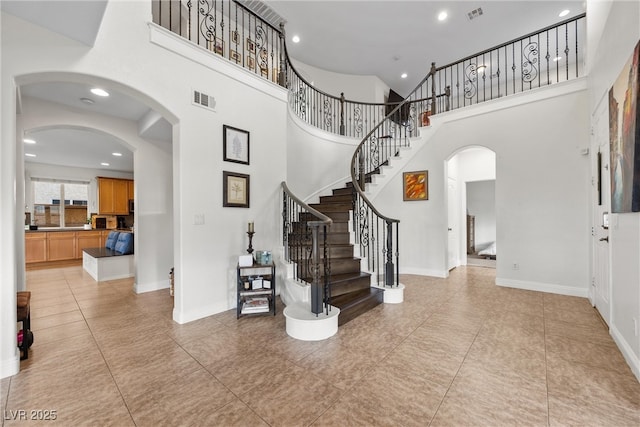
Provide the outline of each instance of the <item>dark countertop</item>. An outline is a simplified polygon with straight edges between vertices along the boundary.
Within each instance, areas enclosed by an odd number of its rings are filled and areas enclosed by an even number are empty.
[[[101,258],[119,256],[133,255],[133,253],[129,254],[123,254],[110,249],[103,247],[98,248],[84,248],[83,251],[94,258]]]
[[[37,230],[33,230],[25,229],[25,233],[53,232],[81,232],[86,231],[84,232],[99,231],[110,231],[127,232],[132,233],[131,229],[117,229],[113,230],[109,229],[86,229],[79,227],[54,228],[49,228],[46,227],[42,228],[38,228]]]

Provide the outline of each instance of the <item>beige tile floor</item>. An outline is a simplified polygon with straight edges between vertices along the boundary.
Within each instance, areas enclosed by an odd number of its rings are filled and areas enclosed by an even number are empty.
[[[180,326],[171,320],[173,302],[167,290],[134,295],[131,280],[96,283],[78,267],[27,272],[28,289],[32,291],[32,328],[36,337],[28,360],[22,362],[20,374],[2,380],[3,425],[188,426],[442,426],[640,426],[640,385],[586,299],[496,287],[494,269],[476,267],[456,268],[448,280],[404,275],[401,280],[407,286],[403,305],[382,305],[340,328],[337,335],[323,342],[303,342],[287,337],[280,304],[278,315],[237,319],[233,310]],[[25,410],[27,418],[55,411],[56,421],[15,420],[18,410]]]

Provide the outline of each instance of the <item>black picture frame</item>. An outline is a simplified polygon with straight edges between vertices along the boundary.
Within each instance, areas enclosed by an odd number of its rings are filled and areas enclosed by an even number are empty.
[[[250,151],[250,132],[227,125],[223,125],[223,160],[230,162],[248,165],[250,164],[250,159],[249,155]]]
[[[250,204],[250,177],[248,174],[244,174],[226,171],[223,171],[223,207],[228,207],[249,208]]]

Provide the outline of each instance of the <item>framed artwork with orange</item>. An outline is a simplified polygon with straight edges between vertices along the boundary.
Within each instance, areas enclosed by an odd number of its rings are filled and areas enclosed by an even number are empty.
[[[428,171],[416,171],[412,172],[403,172],[403,200],[406,201],[428,200]]]

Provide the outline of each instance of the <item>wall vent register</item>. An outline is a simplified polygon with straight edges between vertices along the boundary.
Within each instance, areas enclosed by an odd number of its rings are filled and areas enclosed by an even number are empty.
[[[192,103],[212,111],[215,111],[215,107],[216,103],[215,98],[209,95],[199,91],[193,89]]]

